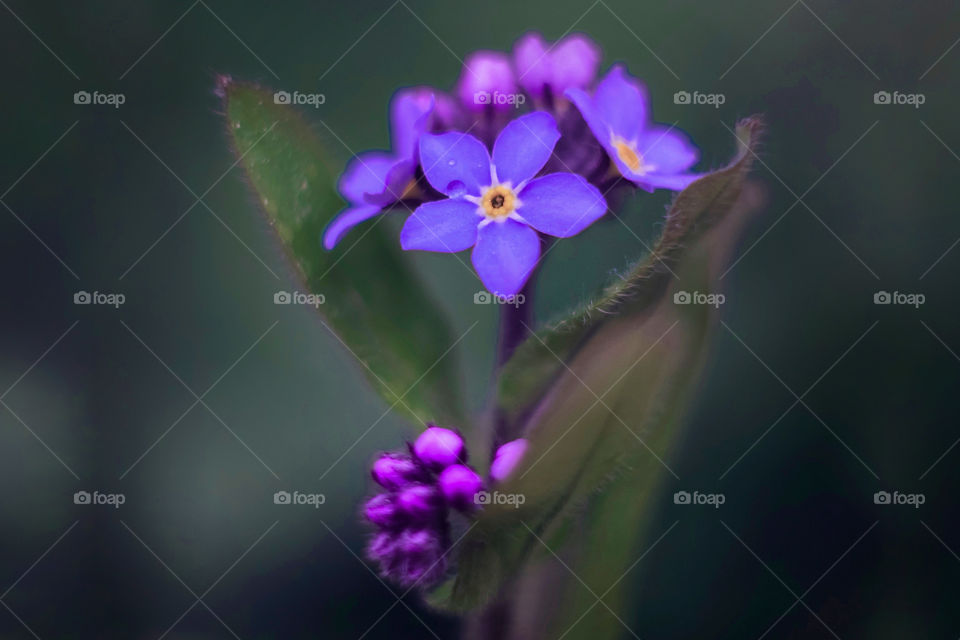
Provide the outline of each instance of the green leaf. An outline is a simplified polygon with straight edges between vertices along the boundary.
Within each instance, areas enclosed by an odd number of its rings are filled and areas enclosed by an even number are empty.
[[[461,543],[469,559],[443,594],[433,599],[433,605],[459,611],[476,608],[507,585],[535,550],[537,557],[550,557],[561,543],[571,515],[584,515],[601,492],[617,493],[622,486],[630,486],[635,500],[619,513],[625,526],[642,521],[645,503],[641,498],[663,473],[671,473],[664,458],[675,436],[709,350],[718,310],[711,306],[674,304],[674,292],[717,293],[717,278],[738,238],[749,208],[735,206],[750,168],[762,123],[754,117],[738,125],[739,154],[729,166],[699,179],[678,195],[668,213],[663,235],[652,253],[604,291],[598,299],[525,341],[504,369],[499,387],[502,406],[530,443],[527,455],[511,479],[497,490],[525,496],[523,506],[487,505]],[[588,521],[587,536],[599,534]]]
[[[344,240],[334,251],[325,251],[320,243],[323,228],[344,205],[335,189],[336,172],[313,129],[290,106],[274,104],[272,92],[253,85],[221,79],[228,133],[261,209],[276,232],[308,291],[326,296],[320,310],[329,326],[362,364],[363,371],[384,399],[418,422],[433,421],[465,427],[459,384],[460,378],[455,356],[447,351],[457,342],[437,304],[429,297],[400,250],[399,243],[373,221]]]

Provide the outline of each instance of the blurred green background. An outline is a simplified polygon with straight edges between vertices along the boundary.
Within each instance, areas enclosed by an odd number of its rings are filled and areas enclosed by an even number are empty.
[[[957,324],[958,217],[960,126],[957,119],[960,7],[948,2],[556,2],[158,2],[2,2],[0,32],[6,86],[0,136],[0,274],[0,500],[4,524],[0,540],[0,637],[211,638],[415,638],[456,636],[457,620],[428,612],[411,593],[400,603],[360,560],[366,533],[357,516],[371,458],[414,432],[368,389],[356,362],[326,331],[310,308],[273,305],[273,293],[298,286],[234,164],[213,84],[219,72],[285,90],[324,93],[325,105],[305,110],[337,161],[387,143],[386,103],[401,85],[452,86],[464,55],[479,48],[504,50],[530,28],[553,40],[572,28],[592,36],[605,49],[604,67],[621,60],[651,88],[655,118],[686,130],[703,150],[702,170],[722,165],[734,152],[730,127],[740,117],[763,111],[770,126],[756,179],[765,200],[726,278],[725,323],[680,447],[668,457],[676,474],[658,496],[649,540],[637,542],[637,557],[666,530],[670,531],[625,578],[637,585],[637,599],[624,621],[643,638],[957,637],[960,633],[960,534],[956,503],[960,329]],[[545,262],[537,314],[548,318],[580,300],[645,249],[621,225],[609,222],[559,245]],[[457,348],[473,407],[482,408],[493,361],[496,308],[465,304],[477,281],[445,255],[413,257],[459,334],[475,324]],[[640,238],[655,238],[669,194],[631,200],[624,219]],[[276,490],[324,493],[326,502],[319,510],[272,504]],[[673,504],[678,490],[724,493],[727,502],[717,510]],[[73,305],[79,290],[123,293],[121,308]],[[125,494],[121,508],[74,504],[72,496],[80,490]],[[879,290],[925,294],[920,308],[874,305]],[[922,508],[873,504],[880,490],[924,494]],[[123,106],[73,104],[79,90],[124,94]],[[721,107],[674,104],[676,91],[724,94]],[[924,94],[922,107],[874,103],[876,91]]]

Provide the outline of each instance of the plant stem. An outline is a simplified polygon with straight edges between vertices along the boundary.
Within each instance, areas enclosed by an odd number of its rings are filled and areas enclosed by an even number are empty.
[[[534,322],[533,318],[536,270],[521,291],[514,299],[512,304],[501,304],[500,309],[496,356],[495,385],[502,368],[513,354],[515,350],[531,333]],[[472,614],[466,624],[465,640],[502,640],[507,637],[512,617],[511,603],[502,595],[485,608]],[[505,442],[513,439],[520,434],[510,433],[514,425],[508,424],[506,417],[500,409],[496,407],[493,422],[493,436],[491,444],[491,458],[498,447]]]
[[[509,637],[510,625],[512,616],[510,604],[501,596],[484,608],[471,614],[467,619],[464,627],[463,640],[503,640]]]
[[[500,371],[513,354],[516,348],[530,335],[534,320],[533,315],[535,287],[535,273],[516,297],[514,304],[503,304],[500,309],[499,330],[497,346],[496,369],[494,376],[495,383],[499,377]],[[493,422],[494,431],[491,446],[491,456],[503,442],[516,438],[520,434],[512,433],[514,425],[510,425],[502,411],[496,407]]]
[[[534,285],[532,277],[514,299],[514,303],[501,305],[496,365],[498,370],[507,362],[518,345],[529,335],[533,320],[533,305]]]

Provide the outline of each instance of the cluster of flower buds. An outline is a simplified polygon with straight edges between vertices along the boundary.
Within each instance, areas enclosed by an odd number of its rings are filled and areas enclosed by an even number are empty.
[[[449,546],[449,508],[467,512],[474,508],[474,495],[484,487],[481,477],[466,464],[467,453],[463,438],[453,430],[435,426],[429,426],[409,448],[411,453],[386,453],[376,460],[371,471],[374,481],[385,490],[369,499],[365,506],[366,517],[377,529],[368,549],[369,557],[380,565],[383,575],[406,587],[417,585],[428,586],[436,582],[446,571],[445,554]]]
[[[368,557],[379,565],[383,575],[405,587],[421,586],[428,587],[437,582],[446,572],[445,556],[450,544],[450,511],[454,510],[466,515],[474,513],[478,508],[477,494],[484,489],[484,482],[478,473],[466,464],[467,453],[463,438],[453,430],[431,425],[408,447],[409,452],[390,452],[383,454],[374,462],[371,472],[373,479],[383,490],[369,499],[365,506],[365,517],[377,529],[368,548]],[[515,468],[526,448],[526,440],[517,440],[504,445],[497,450],[490,471],[491,482],[501,482]]]

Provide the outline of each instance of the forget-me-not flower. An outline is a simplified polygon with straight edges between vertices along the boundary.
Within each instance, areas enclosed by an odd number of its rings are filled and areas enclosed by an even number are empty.
[[[553,117],[545,112],[533,112],[512,121],[502,130],[494,143],[492,157],[481,142],[469,134],[453,132],[438,135],[424,134],[420,140],[420,156],[427,182],[449,199],[424,203],[408,218],[401,232],[401,245],[404,249],[443,252],[459,252],[473,247],[472,261],[478,275],[489,291],[500,296],[512,296],[520,291],[538,262],[541,253],[539,232],[555,237],[569,237],[577,234],[603,215],[608,207],[602,194],[582,176],[571,173],[556,173],[535,177],[549,159],[560,135]]]
[[[418,139],[428,129],[435,104],[435,96],[431,90],[419,88],[397,91],[390,104],[391,151],[370,151],[358,155],[348,165],[338,184],[338,190],[348,202],[348,207],[335,217],[324,232],[323,244],[326,249],[332,249],[344,234],[358,224],[376,215],[389,205],[404,198],[416,185],[414,181],[418,158]]]
[[[657,187],[680,191],[701,176],[688,172],[699,159],[698,149],[678,130],[651,122],[648,96],[640,82],[629,76],[621,65],[616,65],[599,83],[592,97],[583,90],[576,88],[568,89],[565,94],[576,106],[599,143],[603,146],[623,177],[650,193]]]

